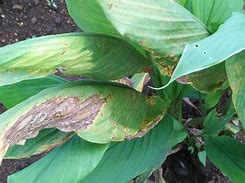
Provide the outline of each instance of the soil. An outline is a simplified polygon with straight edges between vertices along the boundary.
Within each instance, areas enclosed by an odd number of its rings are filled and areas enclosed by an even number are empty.
[[[176,153],[169,156],[162,166],[162,172],[164,179],[167,183],[231,183],[228,179],[228,178],[223,175],[209,160],[207,160],[205,168],[199,160],[196,152],[192,153],[188,150],[187,146],[184,146],[181,150]]]
[[[47,0],[0,0],[0,46],[39,36],[69,32],[80,31],[69,16],[65,7],[64,0],[57,0],[58,9],[48,6]],[[205,169],[198,160],[197,156],[191,155],[186,146],[178,152],[168,157],[162,168],[163,177],[167,183],[219,183],[229,183],[228,179],[224,176],[208,161]],[[17,160],[4,160],[2,165],[0,168],[0,183],[6,183],[7,176],[12,174],[28,166],[33,162],[38,160],[42,156],[36,156],[29,159]],[[5,110],[4,106],[0,106],[0,112]]]
[[[39,36],[43,35],[47,35],[61,33],[78,31],[79,30],[74,23],[71,18],[67,15],[67,11],[65,5],[64,0],[57,1],[57,9],[48,6],[47,0],[0,0],[0,46],[3,46],[7,44],[16,42],[30,38]]]

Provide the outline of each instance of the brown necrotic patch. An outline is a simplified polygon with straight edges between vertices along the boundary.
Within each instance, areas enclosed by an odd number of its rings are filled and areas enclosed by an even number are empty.
[[[105,98],[100,98],[97,94],[84,100],[82,100],[77,97],[57,98],[53,98],[46,101],[34,107],[29,111],[18,119],[14,125],[8,131],[5,136],[5,143],[9,145],[20,144],[24,144],[25,140],[37,136],[37,135],[41,129],[50,128],[56,128],[62,131],[67,132],[77,131],[82,130],[86,130],[89,125],[91,125],[98,114],[102,106],[105,102]]]

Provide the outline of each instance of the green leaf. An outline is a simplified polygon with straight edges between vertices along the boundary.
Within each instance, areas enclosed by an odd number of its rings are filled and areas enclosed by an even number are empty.
[[[177,2],[183,6],[185,6],[188,1],[189,0],[176,0]]]
[[[28,158],[34,155],[35,155],[50,151],[52,149],[64,143],[70,139],[74,134],[75,133],[68,133],[62,132],[56,129],[45,129],[41,131],[40,131],[39,135],[35,138],[27,140],[25,144],[26,145],[15,145],[10,148],[7,152],[4,158],[5,159],[15,159]]]
[[[110,20],[119,33],[125,38],[142,46],[145,50],[150,52],[163,72],[173,69],[176,64],[177,64],[178,56],[182,54],[185,44],[196,41],[208,36],[206,29],[202,23],[183,7],[176,2],[171,0],[151,1],[153,0],[123,0],[125,1],[117,0],[98,0],[105,13],[106,17]]]
[[[25,140],[36,136],[40,130],[47,128],[57,128],[62,131],[67,132],[75,131],[79,136],[89,141],[97,143],[107,143],[113,141],[121,141],[142,136],[159,122],[166,112],[166,106],[162,99],[154,96],[149,97],[126,86],[114,83],[106,82],[81,81],[74,84],[64,84],[60,86],[44,90],[0,115],[0,158],[2,158],[9,147],[15,144],[23,144]]]
[[[145,84],[147,84],[148,81],[149,83],[150,77],[148,73],[137,73],[133,75],[131,79],[132,79],[133,83],[133,89],[134,87],[137,91],[142,92],[144,88]]]
[[[219,29],[216,33],[203,40],[187,45],[179,62],[175,70],[169,83],[173,82],[173,81],[182,76],[195,72],[203,70],[210,67],[218,64],[222,62],[245,49],[245,15],[241,13],[233,13],[232,17],[225,22]]]
[[[200,92],[195,89],[190,85],[184,85],[183,97],[185,98],[196,99],[200,99]]]
[[[23,80],[43,77],[53,73],[60,73],[64,75],[77,75],[102,80],[112,80],[131,75],[138,72],[141,72],[150,68],[150,63],[135,49],[132,46],[125,42],[111,37],[81,33],[67,33],[58,35],[41,37],[20,42],[0,48],[0,85],[4,85],[14,83]]]
[[[218,90],[213,92],[207,93],[204,97],[204,105],[206,109],[210,109],[216,106],[218,103],[220,99],[222,94],[222,90]]]
[[[122,183],[132,179],[140,174],[144,173],[155,168],[159,167],[165,159],[171,147],[184,140],[187,134],[183,127],[179,128],[180,126],[179,122],[177,121],[169,115],[166,115],[164,119],[153,129],[143,137],[138,139],[122,142],[111,146],[106,153],[96,168],[83,180],[80,182],[89,183],[101,182],[110,183]]]
[[[56,76],[49,76],[47,77],[38,79],[26,80],[10,85],[0,86],[0,100],[4,105],[5,107],[10,108],[14,106],[32,96],[38,93],[42,90],[47,88],[54,87],[60,84],[64,83],[68,83],[69,82],[65,80]]]
[[[60,147],[52,151],[42,159],[23,170],[9,177],[9,182],[23,182],[27,183],[36,182],[45,182],[49,183],[54,182],[104,182],[109,183],[120,182],[124,182],[148,170],[159,166],[165,159],[170,148],[183,140],[187,134],[179,122],[177,121],[168,114],[159,125],[158,125],[143,137],[133,140],[111,145],[104,155],[102,159],[101,158],[108,145],[100,145],[87,142],[76,137]],[[161,143],[163,139],[165,143]],[[84,177],[87,173],[88,177]],[[97,163],[99,163],[96,168]],[[88,173],[92,171],[89,175]]]
[[[242,52],[232,57],[230,60],[226,61],[226,69],[230,86],[233,92],[232,97],[234,105],[242,124],[243,128],[245,128],[245,111],[244,113],[245,105],[245,51]]]
[[[155,169],[148,171],[139,175],[135,180],[134,183],[147,183],[147,181],[151,175],[154,170]]]
[[[231,120],[234,115],[234,112],[230,112],[230,113],[223,117],[224,116],[218,116],[216,109],[211,110],[205,119],[204,124],[204,129],[203,134],[206,135],[210,135],[210,136],[214,135],[218,135],[229,121]]]
[[[199,160],[203,165],[205,168],[206,164],[206,152],[204,151],[200,151],[202,152],[198,152],[198,156]]]
[[[188,76],[188,82],[196,89],[204,93],[213,92],[221,88],[223,83],[224,83],[227,78],[225,67],[225,64],[223,63],[219,63],[221,64],[216,65],[198,72],[193,73],[189,75]]]
[[[216,137],[209,137],[205,142],[205,150],[209,159],[226,175],[235,183],[243,183],[245,179],[245,144],[243,144],[229,137],[223,136],[218,136]]]
[[[67,7],[69,13],[76,23],[81,29],[82,31],[91,33],[96,33],[101,34],[108,35],[122,39],[124,39],[122,37],[117,31],[112,24],[107,18],[103,10],[99,4],[97,0],[66,0]],[[136,48],[143,56],[147,57],[147,55],[143,49],[138,45],[133,43],[129,41],[126,42],[128,42]]]
[[[106,17],[102,9],[98,3],[97,0],[66,0],[68,11],[71,16],[78,26],[80,27],[82,31],[89,32],[104,34],[119,37],[121,36]]]
[[[199,18],[208,28],[211,32],[215,32],[221,24],[223,24],[232,14],[232,12],[236,12],[240,11],[240,13],[243,9],[243,0],[204,0],[206,1],[200,0],[187,0],[188,2],[184,3],[185,7],[192,12],[192,14]]]
[[[11,183],[46,183],[74,183],[85,177],[87,175],[93,170],[100,161],[104,154],[108,146],[107,144],[103,145],[90,143],[83,140],[81,138],[75,137],[65,144],[51,152],[43,158],[25,169],[14,174],[8,177],[8,182]]]

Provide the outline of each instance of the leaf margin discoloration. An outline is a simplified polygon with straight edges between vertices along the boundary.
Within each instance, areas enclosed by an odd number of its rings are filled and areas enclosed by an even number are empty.
[[[0,116],[0,134],[0,161],[6,152],[4,151],[9,148],[9,145],[3,144],[4,135],[14,122],[18,120],[20,116],[32,109],[32,107],[37,105],[49,99],[61,96],[63,97],[72,96],[78,97],[82,100],[98,94],[100,98],[104,98],[106,102],[93,123],[88,129],[76,132],[78,136],[88,141],[102,144],[109,143],[112,141],[121,141],[125,140],[125,135],[124,128],[129,128],[128,135],[133,134],[154,122],[158,116],[164,117],[166,110],[166,106],[163,100],[159,97],[153,96],[155,102],[151,105],[147,96],[125,85],[109,82],[102,82],[85,80],[80,82],[66,84],[45,90],[10,109],[1,115]],[[109,120],[113,120],[116,124],[116,133],[112,133],[111,129],[112,127]],[[113,139],[114,134],[117,138]]]

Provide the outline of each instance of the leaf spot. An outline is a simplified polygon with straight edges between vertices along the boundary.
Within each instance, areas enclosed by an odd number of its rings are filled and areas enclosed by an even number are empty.
[[[5,135],[5,144],[11,145],[23,143],[26,139],[32,138],[38,135],[39,131],[46,128],[56,128],[62,131],[67,132],[77,131],[82,130],[87,130],[88,126],[92,124],[106,100],[107,99],[101,98],[97,95],[95,95],[83,100],[77,97],[71,97],[63,98],[59,97],[50,99],[34,107],[25,114],[18,119],[13,126],[9,129]]]

